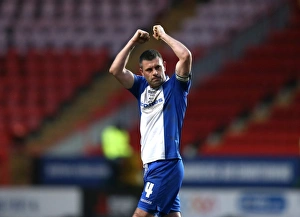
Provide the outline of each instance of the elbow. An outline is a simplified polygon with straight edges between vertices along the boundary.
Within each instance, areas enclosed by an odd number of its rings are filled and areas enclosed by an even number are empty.
[[[192,54],[189,50],[185,50],[187,51],[182,52],[181,59],[183,62],[190,62],[191,64],[192,60]]]
[[[109,69],[109,73],[113,75],[114,77],[117,73],[117,71],[112,65]]]
[[[184,57],[185,61],[192,62],[192,53],[188,50],[187,50],[184,55]]]
[[[114,71],[111,67],[108,72],[113,75],[114,75]]]
[[[121,65],[115,64],[114,63],[110,66],[109,71],[109,73],[113,75],[113,76],[117,76],[123,72],[124,72],[125,68]]]

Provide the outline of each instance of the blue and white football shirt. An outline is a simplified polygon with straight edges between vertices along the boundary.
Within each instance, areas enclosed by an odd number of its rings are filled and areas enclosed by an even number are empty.
[[[166,81],[159,87],[157,89],[151,88],[143,76],[134,75],[134,86],[128,90],[137,98],[141,117],[140,123],[141,143],[141,157],[144,164],[159,160],[168,159],[181,159],[180,152],[179,154],[180,149],[181,131],[186,110],[187,104],[187,97],[191,84],[190,78],[187,82],[179,81],[174,73],[171,77],[167,77]]]

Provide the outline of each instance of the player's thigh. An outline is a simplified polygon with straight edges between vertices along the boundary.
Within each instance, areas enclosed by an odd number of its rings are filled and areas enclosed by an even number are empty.
[[[132,217],[154,217],[154,215],[143,210],[139,208],[136,208],[135,212],[134,210],[134,213]]]
[[[139,208],[136,208],[136,209],[132,217],[154,217],[154,215],[143,210]],[[162,217],[181,217],[181,213],[179,212],[172,212],[168,214]]]
[[[181,213],[179,212],[172,212],[168,214],[162,217],[181,217]]]

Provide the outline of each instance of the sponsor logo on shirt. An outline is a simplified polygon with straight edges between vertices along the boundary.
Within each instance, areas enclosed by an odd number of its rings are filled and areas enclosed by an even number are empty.
[[[162,103],[163,102],[163,98],[160,98],[158,99],[153,102],[149,103],[145,103],[141,102],[141,107],[142,107],[146,108],[151,107],[159,103]]]
[[[155,94],[156,92],[156,90],[148,90],[148,93],[151,94]]]
[[[142,198],[141,201],[142,202],[149,204],[152,204],[152,201],[147,200]]]

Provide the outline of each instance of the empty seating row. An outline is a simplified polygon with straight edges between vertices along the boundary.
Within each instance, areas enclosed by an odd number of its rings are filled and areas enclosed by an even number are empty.
[[[52,48],[43,50],[32,49],[25,53],[23,53],[19,50],[13,48],[8,50],[5,54],[1,55],[0,58],[1,73],[5,73],[5,70],[13,69],[16,68],[18,73],[22,73],[22,70],[19,70],[21,66],[28,71],[25,73],[32,73],[33,68],[29,67],[40,67],[39,69],[43,71],[43,73],[46,71],[47,67],[55,67],[67,65],[73,65],[75,70],[77,65],[75,64],[80,64],[87,65],[92,71],[99,67],[99,64],[103,64],[102,59],[106,60],[108,53],[107,49],[103,48],[92,49],[88,48],[76,50],[69,49],[57,50]],[[9,72],[6,74],[11,74],[14,72]]]
[[[2,129],[6,130],[16,123],[24,124],[28,132],[36,130],[40,127],[42,120],[48,117],[53,117],[57,112],[60,106],[74,97],[78,89],[90,83],[94,75],[105,68],[109,61],[109,56],[107,50],[103,49],[99,50],[87,50],[75,51],[69,50],[59,51],[49,50],[41,52],[30,51],[27,55],[20,54],[15,50],[11,50],[4,56],[0,56],[0,114]]]
[[[300,93],[298,90],[298,94],[291,105],[287,107],[276,106],[272,111],[270,119],[264,122],[251,123],[245,131],[239,134],[232,134],[226,135],[221,145],[216,147],[206,145],[206,146],[201,147],[200,152],[205,155],[246,155],[250,156],[254,155],[257,156],[261,155],[266,156],[299,156],[300,133]]]
[[[296,45],[292,43],[288,44],[281,44],[269,43],[271,44],[267,44],[260,46],[260,50],[255,46],[248,48],[246,52],[245,56],[253,58],[268,58],[272,59],[277,58],[281,59],[282,57],[283,56],[291,58],[300,58],[300,43]]]
[[[163,11],[168,10],[169,6],[169,1],[148,1],[150,0],[143,1],[131,0],[121,1],[113,0],[115,1],[66,0],[62,1],[2,1],[0,5],[0,53],[4,53],[10,46],[14,46],[25,52],[32,47],[39,49],[45,49],[51,47],[59,48],[73,47],[79,49],[84,48],[88,46],[97,48],[107,46],[111,51],[113,56],[117,50],[118,51],[128,37],[138,28],[148,28],[148,24],[152,25],[157,15]]]
[[[282,0],[270,1],[244,1],[232,0],[230,1],[213,1],[209,4],[203,5],[198,5],[196,9],[196,15],[186,20],[182,24],[182,32],[176,33],[176,38],[182,41],[190,47],[196,46],[206,48],[227,42],[234,34],[248,27],[258,20],[261,16],[265,16],[280,6],[283,1]]]
[[[28,0],[19,2],[14,0],[2,0],[0,8],[1,14],[4,19],[19,18],[23,20],[30,20],[46,18],[50,19],[77,18],[83,19],[84,18],[106,18],[106,19],[117,16],[122,17],[133,15],[147,15],[151,14],[154,8],[159,12],[168,5],[168,1],[151,1],[147,0],[143,1],[135,0],[100,0],[102,1],[94,0],[71,0],[53,1],[49,0],[37,1]]]

